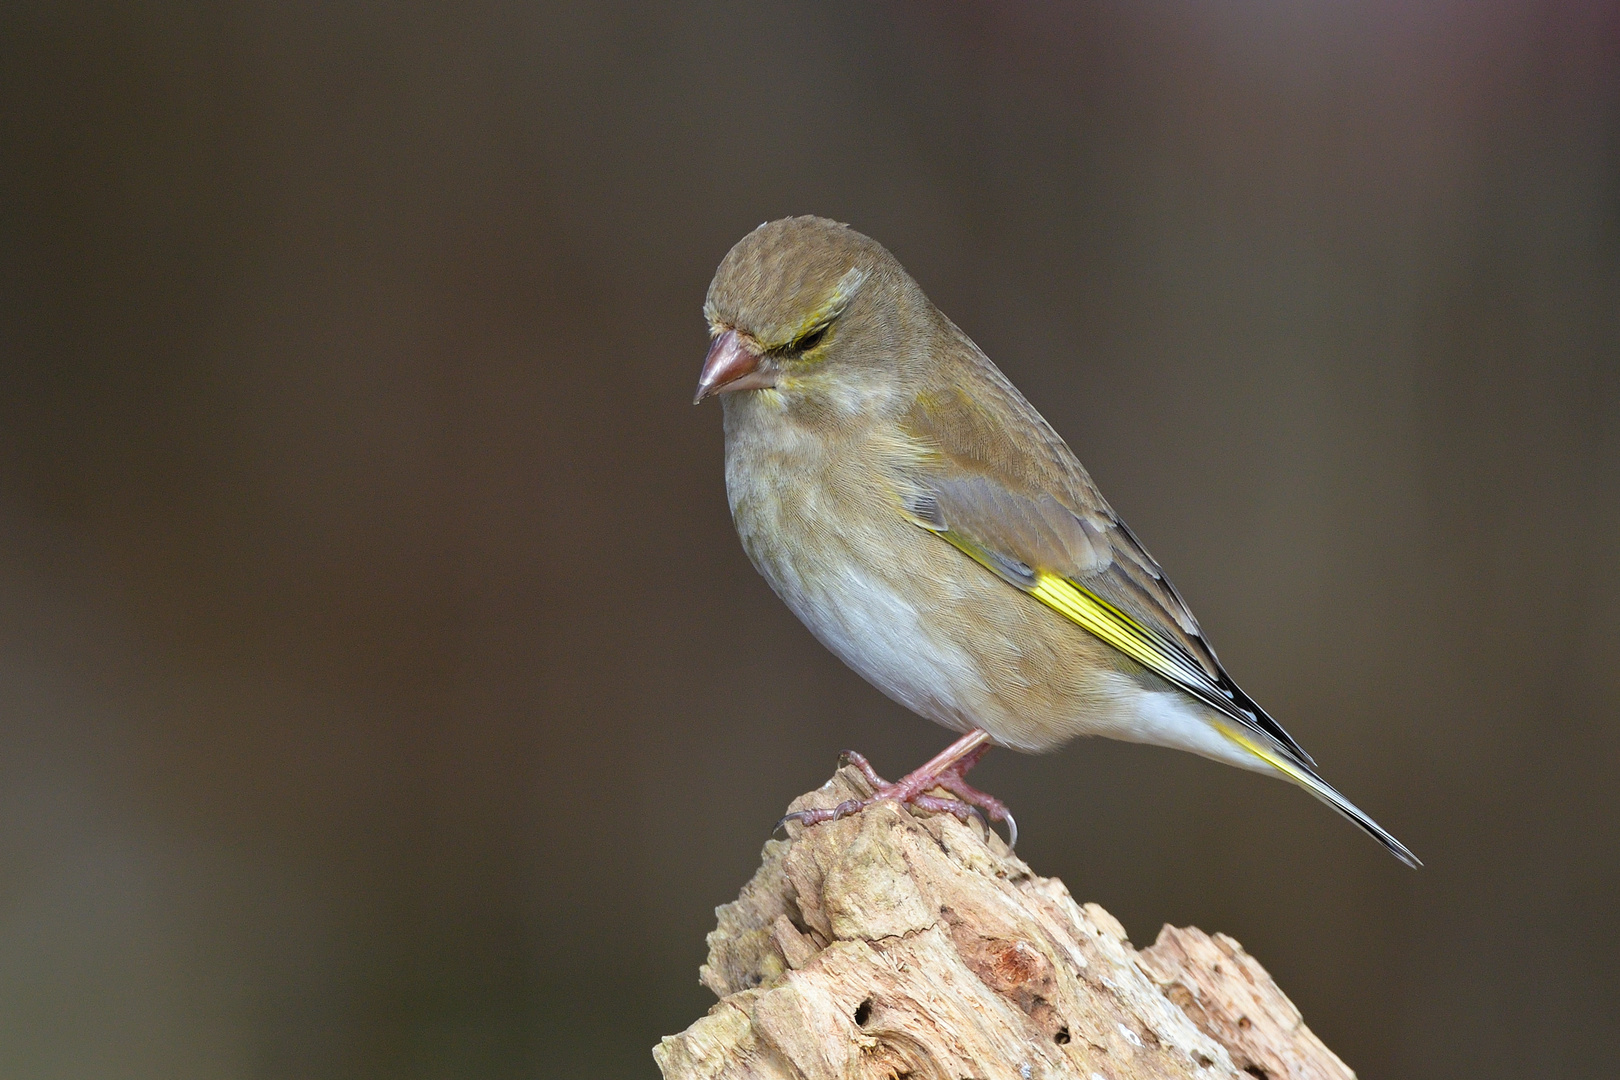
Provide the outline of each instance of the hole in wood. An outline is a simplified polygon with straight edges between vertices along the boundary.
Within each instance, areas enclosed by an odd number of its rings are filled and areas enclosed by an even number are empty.
[[[1069,1028],[1065,1025],[1058,1030],[1054,1036],[1054,1041],[1061,1046],[1070,1043],[1071,1039]]]
[[[863,1026],[869,1021],[872,1011],[872,1000],[869,998],[862,1001],[857,1007],[854,1013],[853,1019],[857,1026]]]

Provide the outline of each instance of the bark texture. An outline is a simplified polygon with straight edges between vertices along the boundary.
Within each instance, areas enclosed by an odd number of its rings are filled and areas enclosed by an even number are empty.
[[[1137,1080],[1141,1078],[1352,1080],[1355,1074],[1315,1037],[1263,968],[1232,938],[1166,926],[1151,949],[1133,950],[1118,922],[1097,904],[1077,905],[1059,880],[1037,877],[994,836],[947,815],[916,816],[890,803],[806,830],[790,824],[788,840],[767,842],[762,865],[736,901],[720,908],[700,980],[721,999],[705,1017],[653,1049],[666,1080],[832,1080],[840,1078]],[[794,801],[793,810],[869,794],[862,776],[844,768],[827,785]]]

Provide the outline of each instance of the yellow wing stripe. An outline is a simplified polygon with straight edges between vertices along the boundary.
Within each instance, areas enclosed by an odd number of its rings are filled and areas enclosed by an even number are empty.
[[[1219,692],[1206,673],[1189,658],[1181,655],[1133,618],[1067,578],[1047,571],[1032,571],[1020,566],[1018,575],[1010,575],[1008,565],[999,563],[978,545],[951,531],[944,531],[937,534],[994,573],[1010,581],[1097,637],[1156,673],[1202,697],[1217,709],[1221,708]]]
[[[1126,614],[1060,576],[1046,572],[1036,572],[1034,585],[1028,590],[1031,594],[1102,640],[1153,671],[1178,683],[1186,683],[1191,673],[1172,659],[1153,641],[1148,632]]]
[[[1107,643],[1153,670],[1161,670],[1164,659],[1150,650],[1137,634],[1129,633],[1119,617],[1110,612],[1096,599],[1076,589],[1061,577],[1043,572],[1037,572],[1034,586],[1029,590],[1031,594]]]

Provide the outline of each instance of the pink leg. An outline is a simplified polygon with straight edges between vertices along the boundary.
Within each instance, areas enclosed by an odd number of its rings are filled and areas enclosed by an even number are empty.
[[[835,807],[797,811],[784,817],[778,826],[794,820],[807,827],[857,813],[880,801],[890,800],[932,812],[949,812],[965,822],[970,815],[989,821],[1007,821],[1009,830],[1009,847],[1016,845],[1017,832],[1016,822],[1003,802],[968,785],[963,777],[990,748],[990,736],[982,729],[975,729],[954,742],[925,764],[894,783],[886,782],[860,753],[845,751],[843,758],[862,773],[875,790],[871,798],[847,800]],[[927,794],[934,787],[944,788],[957,798],[949,799]]]

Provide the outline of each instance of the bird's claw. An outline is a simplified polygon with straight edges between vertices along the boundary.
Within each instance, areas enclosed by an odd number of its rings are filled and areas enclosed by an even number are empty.
[[[889,786],[887,782],[878,774],[865,756],[856,751],[846,749],[840,753],[839,760],[840,766],[848,765],[856,768],[876,791]]]
[[[1001,812],[1001,819],[1007,823],[1008,835],[1006,843],[1009,853],[1015,849],[1018,838],[1018,830],[1015,818],[1002,807]],[[990,817],[984,808],[973,804],[967,804],[973,813],[983,825],[987,834],[995,836],[995,831]]]
[[[828,821],[838,820],[864,809],[872,800],[848,799],[831,808],[809,808],[788,813],[778,821],[772,831],[772,836],[782,831],[790,821],[795,821],[805,828]]]

